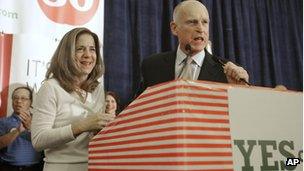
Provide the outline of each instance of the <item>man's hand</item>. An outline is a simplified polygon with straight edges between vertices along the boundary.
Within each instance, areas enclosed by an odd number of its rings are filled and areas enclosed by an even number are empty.
[[[19,116],[22,122],[22,126],[23,125],[25,129],[30,130],[31,126],[31,122],[32,118],[29,111],[20,111]]]
[[[287,87],[286,87],[283,85],[279,85],[281,84],[277,85],[276,85],[274,89],[274,90],[283,91],[287,91],[288,90]]]
[[[228,81],[228,83],[239,84],[246,84],[242,79],[246,81],[247,83],[249,80],[249,76],[246,70],[243,68],[239,66],[238,66],[231,62],[227,62],[224,66],[223,68],[226,75],[226,77]]]
[[[16,129],[19,133],[21,133],[27,129],[25,128],[23,123],[20,123],[19,127]]]

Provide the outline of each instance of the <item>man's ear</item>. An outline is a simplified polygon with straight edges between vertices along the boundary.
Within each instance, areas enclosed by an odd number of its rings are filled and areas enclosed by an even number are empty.
[[[170,24],[171,31],[173,35],[177,36],[177,24],[173,21],[171,21]]]

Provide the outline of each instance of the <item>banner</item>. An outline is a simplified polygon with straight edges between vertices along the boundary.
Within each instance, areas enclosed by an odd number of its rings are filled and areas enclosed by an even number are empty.
[[[44,78],[50,60],[57,46],[64,34],[73,28],[78,27],[85,27],[96,33],[99,37],[101,46],[101,52],[102,54],[103,38],[104,4],[104,0],[35,0],[31,1],[9,0],[10,1],[0,0],[0,29],[1,35],[10,35],[11,41],[2,38],[0,41],[7,46],[1,46],[1,58],[0,78],[6,78],[9,74],[9,81],[6,83],[1,81],[1,100],[0,117],[10,115],[12,111],[10,98],[10,92],[15,88],[21,84],[27,84],[32,87],[37,92]],[[5,89],[9,89],[9,93],[5,93]],[[7,68],[2,67],[10,63]]]
[[[229,98],[229,113],[234,152],[233,156],[234,160],[234,165],[238,166],[235,170],[249,171],[262,170],[295,170],[300,171],[303,167],[303,107],[303,94],[289,91],[284,92],[278,91],[274,91],[270,89],[238,88],[233,88],[228,90]],[[287,165],[288,159],[290,159],[290,161],[299,159],[299,163]]]

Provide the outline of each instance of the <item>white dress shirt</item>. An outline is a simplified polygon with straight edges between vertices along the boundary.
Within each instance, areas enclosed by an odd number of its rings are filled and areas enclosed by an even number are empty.
[[[192,61],[191,65],[193,68],[192,72],[193,71],[194,71],[193,80],[197,80],[203,63],[205,56],[205,51],[203,50],[197,54],[193,56],[192,55],[193,63]],[[175,63],[175,79],[177,79],[181,73],[185,63],[186,63],[186,61],[187,56],[180,48],[180,46],[178,46],[177,53],[177,55]]]

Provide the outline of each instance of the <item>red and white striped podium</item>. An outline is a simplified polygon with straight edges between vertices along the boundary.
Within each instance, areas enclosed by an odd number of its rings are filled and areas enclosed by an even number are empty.
[[[162,84],[149,88],[134,101],[111,123],[94,137],[89,145],[89,171],[134,171],[138,170],[145,171],[166,171],[183,170],[192,171],[196,170],[215,171],[229,171],[233,170],[233,163],[229,120],[228,111],[227,84],[216,83],[178,80]]]
[[[263,170],[292,170],[301,171],[303,166],[302,162],[292,166],[286,166],[287,161],[298,160],[302,159],[303,149],[303,92],[277,91],[271,88],[238,86],[232,86],[225,84],[201,81],[189,81],[177,80],[150,87],[134,101],[112,122],[94,137],[89,145],[89,171],[229,171],[250,170],[254,171]]]

